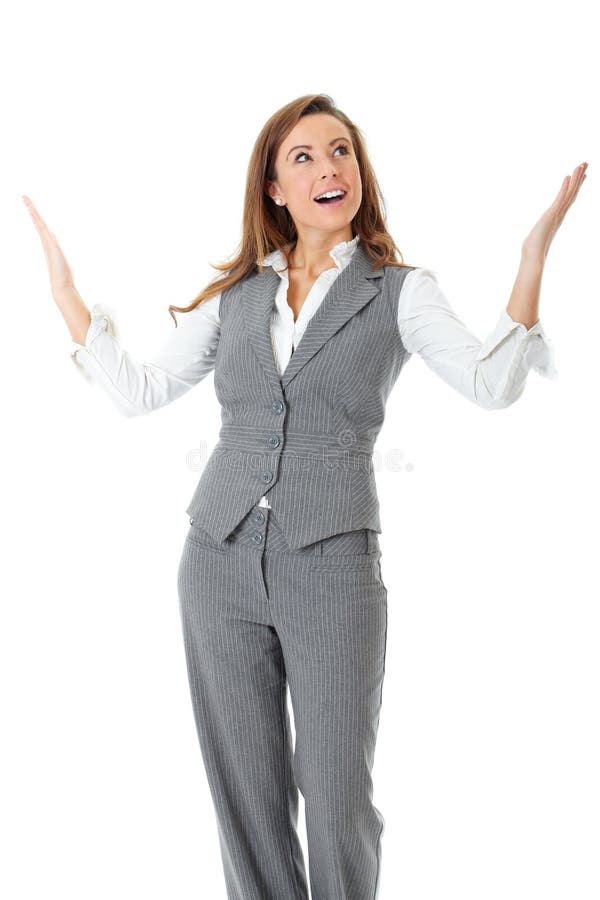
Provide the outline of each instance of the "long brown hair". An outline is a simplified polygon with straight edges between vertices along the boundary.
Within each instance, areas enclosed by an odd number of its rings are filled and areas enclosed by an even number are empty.
[[[362,132],[334,103],[328,94],[312,94],[299,97],[275,112],[263,127],[254,145],[247,171],[243,217],[242,237],[237,255],[229,262],[210,265],[221,272],[194,299],[188,307],[169,306],[169,312],[178,324],[173,312],[189,312],[204,300],[230,288],[256,270],[263,271],[257,262],[276,249],[282,251],[297,241],[297,231],[287,207],[279,207],[273,203],[266,192],[266,181],[276,181],[275,162],[279,146],[303,116],[319,113],[326,113],[335,117],[344,124],[350,133],[362,183],[362,200],[360,208],[352,221],[353,236],[358,235],[365,252],[374,262],[375,269],[384,265],[403,267],[402,255],[385,226],[385,202],[367,153]]]

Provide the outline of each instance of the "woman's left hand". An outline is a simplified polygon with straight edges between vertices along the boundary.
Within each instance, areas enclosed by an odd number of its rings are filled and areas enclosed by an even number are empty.
[[[568,210],[573,203],[586,176],[587,162],[584,162],[576,168],[571,176],[566,176],[556,198],[551,206],[547,209],[525,240],[522,247],[522,252],[539,259],[544,262],[550,245]]]

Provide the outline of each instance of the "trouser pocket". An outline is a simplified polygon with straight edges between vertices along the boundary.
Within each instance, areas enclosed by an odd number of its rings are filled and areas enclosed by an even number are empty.
[[[367,555],[378,548],[377,532],[370,529],[362,529],[353,531],[345,532],[333,535],[318,542],[317,555],[326,556],[351,555]]]
[[[190,544],[223,553],[226,553],[226,545],[213,538],[210,533],[202,528],[194,522],[194,518],[190,516],[190,524],[186,539]]]

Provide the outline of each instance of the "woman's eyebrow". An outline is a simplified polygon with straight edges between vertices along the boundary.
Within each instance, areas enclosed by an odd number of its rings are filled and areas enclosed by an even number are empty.
[[[296,149],[305,148],[311,150],[313,149],[311,145],[296,145],[290,149],[286,155],[286,159],[292,151]],[[343,136],[334,139],[329,142],[329,147],[330,146],[340,140],[348,141],[349,139]]]

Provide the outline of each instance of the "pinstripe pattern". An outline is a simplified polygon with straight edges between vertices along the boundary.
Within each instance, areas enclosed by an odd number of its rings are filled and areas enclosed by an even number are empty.
[[[384,818],[372,802],[372,770],[384,675],[387,628],[387,591],[381,577],[379,538],[374,529],[338,534],[295,549],[290,548],[274,511],[254,505],[225,540],[219,541],[192,517],[178,571],[180,610],[195,722],[215,809],[228,900],[308,900],[307,875],[297,832],[298,788],[304,796],[312,900],[377,900]],[[293,749],[286,700],[289,683],[297,741]]]
[[[220,308],[221,329],[215,364],[214,385],[222,411],[221,432],[186,511],[217,541],[223,542],[265,493],[290,548],[296,550],[338,533],[364,529],[381,531],[372,456],[374,444],[383,422],[387,398],[408,356],[398,330],[398,304],[403,280],[412,267],[375,269],[360,242],[347,266],[336,277],[310,321],[282,376],[278,371],[270,336],[270,318],[280,278],[271,266],[254,273],[221,295]]]
[[[381,576],[379,539],[380,523],[372,456],[374,443],[383,422],[386,400],[407,357],[398,329],[398,303],[403,279],[411,267],[374,269],[360,242],[347,266],[336,277],[310,321],[283,374],[278,371],[270,336],[271,312],[280,280],[273,268],[257,271],[220,297],[221,329],[215,364],[215,389],[223,412],[220,436],[187,509],[191,521],[178,572],[180,608],[193,710],[216,816],[229,900],[308,900],[307,874],[297,832],[298,788],[304,795],[312,900],[377,900],[384,819],[372,802],[372,769],[384,677],[387,624],[387,592]],[[286,701],[288,685],[294,712],[296,744],[293,749]],[[257,505],[266,494],[272,508]]]

